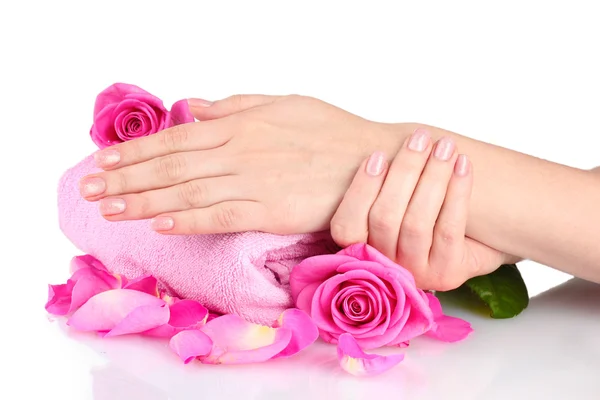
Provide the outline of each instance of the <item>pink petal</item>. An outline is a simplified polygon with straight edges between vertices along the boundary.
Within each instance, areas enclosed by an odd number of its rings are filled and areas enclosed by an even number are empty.
[[[341,265],[347,262],[358,261],[353,257],[336,254],[327,254],[310,257],[305,259],[292,269],[290,277],[290,285],[292,296],[295,301],[302,290],[309,285],[317,283],[320,284],[337,273],[337,268]]]
[[[345,333],[339,336],[337,350],[339,363],[342,368],[349,373],[356,376],[370,376],[382,373],[390,369],[401,362],[404,358],[404,354],[397,354],[388,356],[384,356],[373,354],[365,354],[351,334]]]
[[[127,289],[139,291],[147,293],[156,297],[159,297],[158,284],[157,280],[154,276],[150,275],[145,275],[147,276],[142,276],[132,280],[127,283],[124,287],[124,289]]]
[[[179,300],[169,305],[170,311],[170,318],[167,324],[157,327],[148,331],[144,332],[145,335],[159,337],[166,337],[171,338],[176,334],[184,330],[195,329],[199,328],[205,324],[208,317],[208,310],[198,302],[193,300]]]
[[[164,325],[169,319],[169,307],[165,304],[160,305],[153,305],[141,306],[135,309],[125,316],[125,318],[118,322],[115,327],[106,334],[106,337],[130,334],[135,333],[140,333]]]
[[[106,283],[106,281],[94,274],[88,274],[87,276],[83,276],[75,281],[71,296],[71,303],[69,313],[76,311],[92,297],[100,293],[110,290],[115,289],[115,287]]]
[[[426,334],[427,336],[446,342],[455,342],[465,339],[473,330],[470,323],[462,319],[444,315],[442,309],[439,299],[431,293],[426,293],[426,295],[429,300],[429,304],[434,316],[434,323],[431,329]]]
[[[99,260],[92,256],[88,254],[84,255],[76,256],[71,260],[70,269],[72,274],[81,269],[90,268],[94,268],[108,273],[109,272],[103,264]]]
[[[102,91],[96,98],[94,109],[94,117],[103,109],[108,105],[118,103],[124,99],[126,95],[134,93],[149,93],[142,89],[137,86],[124,83],[115,83]]]
[[[276,328],[282,327],[290,330],[292,334],[290,341],[286,348],[273,358],[288,357],[301,351],[316,341],[319,335],[318,329],[315,323],[307,314],[300,310],[296,309],[288,309],[282,313],[280,317],[273,327]]]
[[[213,348],[209,355],[201,358],[202,363],[215,364],[238,364],[262,362],[274,357],[285,349],[291,341],[292,333],[290,329],[284,328],[274,328],[250,323],[235,315],[226,315],[216,318],[207,323],[202,329],[213,341]]]
[[[185,364],[189,363],[193,359],[200,356],[205,356],[210,353],[213,345],[212,341],[208,335],[201,331],[197,330],[187,330],[179,333],[172,337],[169,343],[170,348],[182,359]]]
[[[47,302],[45,306],[46,311],[54,315],[65,315],[69,313],[71,302],[71,293],[73,288],[74,282],[69,280],[66,284],[54,285],[49,285],[48,292],[48,298]]]
[[[150,295],[146,293],[127,289],[116,289],[100,293],[91,298],[69,318],[66,324],[81,331],[109,331],[113,329],[133,311],[139,307],[146,306],[160,306],[166,304],[162,299]]]
[[[190,111],[188,104],[186,99],[175,102],[171,108],[170,117],[170,126],[183,124],[186,123],[194,122],[195,120]]]

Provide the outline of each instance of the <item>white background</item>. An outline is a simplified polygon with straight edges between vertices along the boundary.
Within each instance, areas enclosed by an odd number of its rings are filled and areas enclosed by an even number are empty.
[[[419,342],[407,349],[407,360],[398,368],[371,381],[357,380],[335,368],[334,349],[320,344],[296,358],[252,367],[210,367],[181,364],[159,343],[131,338],[108,340],[68,332],[59,321],[49,322],[43,308],[47,283],[62,283],[68,276],[68,260],[78,252],[61,234],[57,225],[55,190],[60,174],[96,148],[88,136],[95,94],[116,81],[136,84],[165,100],[166,105],[185,97],[221,98],[235,93],[304,94],[318,97],[367,118],[388,122],[416,121],[430,124],[575,167],[590,168],[600,164],[598,118],[600,106],[600,16],[594,1],[441,1],[435,2],[271,1],[2,1],[0,5],[0,209],[2,290],[0,399],[183,399],[378,398],[534,398],[600,398],[599,288],[576,280],[533,299],[529,311],[513,321],[494,321],[466,313],[477,331],[470,340],[453,346]],[[538,294],[570,277],[530,262],[521,266],[532,294]]]

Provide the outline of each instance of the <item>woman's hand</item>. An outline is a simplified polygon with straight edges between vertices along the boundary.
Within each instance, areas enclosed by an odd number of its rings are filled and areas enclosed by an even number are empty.
[[[342,247],[359,242],[367,242],[387,256],[412,272],[420,289],[449,290],[459,286],[471,277],[491,272],[507,261],[507,257],[500,252],[465,236],[473,176],[471,164],[466,155],[458,155],[454,141],[447,136],[433,144],[429,132],[424,129],[417,129],[401,148],[388,169],[385,155],[381,152],[376,152],[361,165],[331,222],[331,232],[335,241]]]
[[[330,221],[361,161],[376,149],[387,149],[392,155],[403,142],[397,131],[384,124],[370,122],[316,99],[298,96],[277,97],[253,95],[233,97],[212,103],[191,99],[190,109],[199,122],[176,126],[154,135],[119,144],[98,152],[95,156],[98,166],[106,171],[84,177],[80,183],[81,195],[89,201],[99,201],[100,212],[110,221],[131,220],[153,218],[152,227],[159,232],[169,234],[203,234],[255,230],[283,234],[310,232],[328,229]]]

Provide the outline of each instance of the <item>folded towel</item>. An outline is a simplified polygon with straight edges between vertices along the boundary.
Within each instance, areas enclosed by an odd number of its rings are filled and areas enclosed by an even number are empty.
[[[199,301],[210,310],[221,313],[234,313],[255,323],[271,323],[278,318],[279,314],[293,305],[289,289],[289,276],[291,269],[303,259],[310,256],[335,252],[336,248],[328,233],[282,236],[256,232],[233,234],[179,236],[161,235],[151,230],[147,221],[108,222],[100,215],[96,204],[85,201],[79,194],[78,182],[83,176],[97,171],[91,155],[65,173],[60,182],[58,192],[59,223],[63,232],[80,250],[97,258],[111,271],[132,278],[145,274],[153,274],[159,281],[161,286],[168,294]]]

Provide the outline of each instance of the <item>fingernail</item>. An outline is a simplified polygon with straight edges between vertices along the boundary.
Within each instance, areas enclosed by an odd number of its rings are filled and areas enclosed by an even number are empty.
[[[105,181],[101,178],[97,177],[91,177],[89,178],[84,178],[80,183],[80,191],[83,197],[88,197],[98,195],[102,193],[106,190],[106,185]]]
[[[213,102],[207,100],[195,98],[189,98],[191,99],[187,99],[188,105],[191,107],[208,107],[212,106]]]
[[[367,174],[373,176],[377,176],[381,174],[384,168],[385,162],[385,156],[383,152],[377,151],[370,156],[367,162],[366,166],[366,170]]]
[[[102,215],[115,215],[120,214],[124,212],[126,207],[126,202],[122,199],[114,198],[116,199],[104,199],[100,200],[99,208]]]
[[[438,159],[443,161],[447,161],[451,158],[455,148],[454,142],[451,138],[445,137],[437,141],[436,147],[434,151],[434,156]]]
[[[458,156],[455,166],[454,170],[456,174],[457,175],[462,177],[467,176],[470,170],[470,163],[467,156],[462,154]]]
[[[429,143],[430,139],[430,134],[426,129],[422,128],[418,128],[413,134],[410,139],[408,146],[411,150],[419,152],[423,152],[427,147]]]
[[[162,231],[171,230],[174,226],[174,222],[173,218],[169,217],[157,217],[151,220],[151,226],[153,230]]]
[[[95,153],[94,154],[94,159],[97,167],[102,168],[109,167],[117,164],[120,160],[120,154],[117,150],[111,149],[101,150]]]

